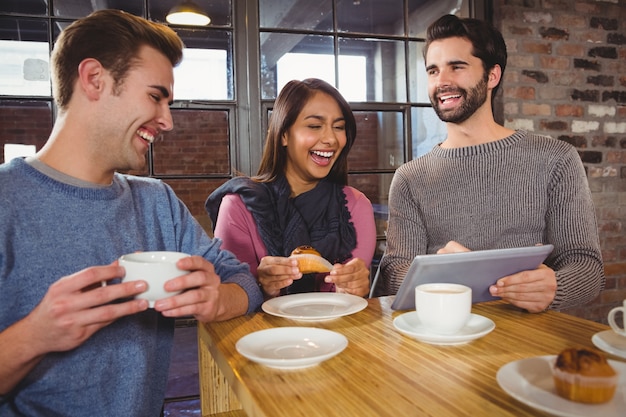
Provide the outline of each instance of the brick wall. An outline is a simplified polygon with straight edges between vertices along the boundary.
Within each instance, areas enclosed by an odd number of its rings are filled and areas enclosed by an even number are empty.
[[[607,279],[605,289],[597,299],[588,306],[567,310],[568,313],[606,323],[607,312],[626,297],[626,0],[494,0],[494,22],[501,30],[507,43],[509,58],[504,81],[499,116],[508,127],[526,129],[555,137],[568,142],[576,147],[587,170],[589,183],[594,197]]]
[[[163,140],[158,140],[153,144],[152,151],[154,162],[154,176],[171,175],[230,175],[229,135],[228,112],[224,110],[213,110],[175,109],[172,113],[175,128],[163,135]]]
[[[34,145],[38,151],[44,145],[50,134],[52,126],[52,113],[49,103],[25,102],[15,105],[12,101],[0,102],[0,163],[4,163],[4,145],[7,143],[15,144]]]
[[[196,219],[201,224],[208,234],[212,236],[212,225],[204,206],[206,199],[211,192],[226,181],[223,179],[182,179],[169,179],[163,180],[174,190],[178,197],[189,209]]]

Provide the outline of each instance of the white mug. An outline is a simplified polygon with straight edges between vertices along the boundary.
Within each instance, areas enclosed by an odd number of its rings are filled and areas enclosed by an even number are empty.
[[[609,312],[608,317],[608,322],[611,327],[613,331],[622,336],[626,336],[626,304],[626,300],[623,301],[623,306],[614,308]],[[619,326],[616,322],[615,317],[618,312],[622,312],[622,324],[624,327]]]
[[[190,256],[186,253],[162,251],[140,252],[124,255],[119,258],[119,265],[125,267],[125,275],[122,279],[122,282],[141,280],[145,280],[148,285],[147,290],[135,297],[149,301],[149,307],[154,307],[155,301],[178,293],[180,292],[169,292],[165,291],[164,286],[165,282],[190,272],[176,268],[176,263],[179,259]]]
[[[461,284],[443,283],[431,283],[419,285],[415,289],[415,299],[417,315],[422,325],[428,330],[437,334],[450,335],[459,332],[468,322],[471,314],[472,300],[472,292],[471,288]]]

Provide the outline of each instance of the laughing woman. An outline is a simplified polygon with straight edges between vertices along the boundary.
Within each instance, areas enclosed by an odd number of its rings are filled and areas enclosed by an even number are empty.
[[[222,248],[233,252],[240,260],[249,264],[267,298],[294,293],[321,291],[333,291],[365,296],[369,291],[369,268],[376,244],[375,227],[372,205],[365,195],[347,184],[347,157],[356,137],[356,122],[348,103],[334,87],[318,78],[288,82],[276,99],[269,123],[268,133],[259,170],[255,177],[235,177],[214,191],[207,200],[206,208],[213,223],[215,237],[223,240]],[[294,259],[288,257],[297,246],[310,245],[335,266],[328,274],[301,274]]]

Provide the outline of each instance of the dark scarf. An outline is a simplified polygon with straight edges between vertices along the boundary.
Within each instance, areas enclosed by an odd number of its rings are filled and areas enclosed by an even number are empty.
[[[238,194],[253,217],[269,256],[289,256],[292,250],[299,246],[309,245],[315,248],[321,255],[332,263],[340,263],[350,258],[353,250],[356,246],[356,232],[351,221],[343,186],[323,180],[313,189],[290,199],[291,189],[285,177],[280,176],[274,183],[257,183],[246,177],[237,177],[230,180],[214,191],[207,199],[205,206],[215,228],[217,216],[222,199],[226,194]],[[285,289],[282,293],[310,292],[316,289],[315,280],[304,277]]]

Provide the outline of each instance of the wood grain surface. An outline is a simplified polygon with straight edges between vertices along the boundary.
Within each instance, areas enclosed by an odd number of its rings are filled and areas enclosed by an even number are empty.
[[[304,322],[258,313],[219,323],[199,324],[200,372],[202,413],[206,416],[241,409],[238,413],[249,417],[408,416],[505,416],[517,417],[546,415],[512,398],[500,388],[496,380],[496,373],[500,367],[514,360],[545,355],[555,355],[567,347],[593,347],[591,337],[598,331],[606,330],[608,326],[561,313],[550,311],[538,314],[529,314],[501,301],[473,304],[472,313],[491,318],[497,327],[486,336],[463,345],[445,346],[426,344],[399,333],[393,326],[393,319],[406,311],[391,311],[392,297],[368,299],[368,307],[358,313],[328,321]],[[349,340],[347,348],[338,355],[314,367],[298,370],[275,370],[250,361],[236,351],[235,344],[242,337],[254,331],[282,326],[300,326],[324,328],[344,334]]]

